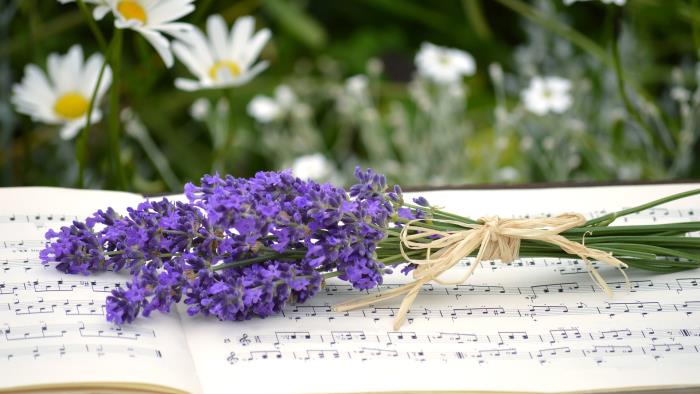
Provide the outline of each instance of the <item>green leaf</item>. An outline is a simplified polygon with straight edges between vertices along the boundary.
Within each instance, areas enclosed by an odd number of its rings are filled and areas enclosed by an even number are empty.
[[[264,8],[271,18],[275,19],[284,30],[301,41],[306,45],[314,49],[319,49],[325,46],[327,39],[326,33],[322,26],[316,20],[303,10],[299,3],[293,1],[279,0],[264,0]]]

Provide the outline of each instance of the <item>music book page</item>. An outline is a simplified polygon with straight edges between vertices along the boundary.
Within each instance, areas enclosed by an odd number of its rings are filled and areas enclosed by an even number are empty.
[[[331,305],[379,290],[359,291],[338,280],[330,280],[317,296],[304,304],[288,306],[280,316],[241,322],[220,322],[211,318],[189,318],[185,313],[157,314],[120,327],[105,322],[104,302],[109,290],[129,279],[127,275],[108,273],[92,276],[65,275],[38,262],[46,231],[110,205],[119,211],[144,199],[135,194],[44,188],[0,189],[0,361],[3,378],[0,389],[62,387],[68,393],[78,388],[122,388],[126,390],[219,393],[325,393],[421,391],[489,391],[534,392],[618,391],[623,389],[700,387],[700,291],[698,270],[659,275],[629,268],[631,291],[627,290],[619,271],[595,264],[615,293],[610,299],[594,285],[582,263],[575,259],[520,259],[509,265],[483,261],[472,277],[459,286],[426,285],[412,307],[407,321],[397,332],[391,327],[401,299],[379,303],[363,309],[342,313],[332,312]],[[698,184],[549,189],[439,191],[422,193],[431,203],[474,218],[495,214],[514,217],[579,212],[591,217],[692,188]],[[618,224],[649,223],[700,220],[700,197],[693,197],[620,220]],[[387,277],[383,290],[411,280],[399,273]],[[473,262],[468,259],[448,274],[458,276]]]
[[[466,283],[454,286],[426,285],[411,308],[407,322],[396,332],[391,327],[401,299],[386,301],[364,309],[342,313],[332,312],[331,305],[377,290],[361,292],[340,281],[330,281],[317,297],[302,305],[289,306],[281,316],[243,322],[218,323],[208,319],[182,319],[205,393],[227,393],[233,388],[248,393],[291,393],[411,391],[475,391],[552,392],[700,386],[700,287],[698,270],[661,275],[628,269],[632,290],[627,292],[622,275],[615,269],[596,265],[615,293],[609,299],[591,280],[582,262],[574,259],[522,259],[510,265],[484,262]],[[636,186],[553,189],[444,191],[422,193],[431,203],[474,218],[486,215],[520,216],[578,212],[591,216],[647,202],[670,194],[691,189],[699,185]],[[700,197],[692,197],[618,221],[622,224],[700,220]],[[400,273],[386,279],[385,289],[411,280]],[[450,275],[458,276],[470,263],[468,259]]]
[[[62,274],[52,266],[44,267],[37,256],[45,243],[44,235],[49,228],[58,228],[76,219],[83,220],[97,210],[110,206],[120,211],[143,200],[139,195],[115,192],[85,191],[51,188],[0,188],[0,311],[0,369],[2,377],[0,389],[62,387],[68,392],[74,392],[80,388],[122,388],[126,390],[199,392],[199,385],[178,316],[155,314],[149,319],[139,319],[134,324],[118,327],[105,321],[105,299],[113,287],[123,285],[128,276],[106,273],[88,276]]]

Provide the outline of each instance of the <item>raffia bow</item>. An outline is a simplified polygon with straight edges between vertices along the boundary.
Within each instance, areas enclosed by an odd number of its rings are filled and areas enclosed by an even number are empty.
[[[430,219],[430,221],[450,224],[465,229],[445,231],[425,227],[418,225],[426,219],[411,220],[402,229],[400,235],[400,251],[406,262],[418,265],[412,272],[414,281],[391,290],[349,301],[334,306],[335,311],[346,311],[359,308],[405,294],[398,313],[395,318],[394,329],[398,330],[405,320],[407,312],[424,284],[434,281],[440,284],[452,285],[463,283],[483,260],[499,260],[508,264],[518,257],[521,240],[525,239],[546,242],[557,246],[567,253],[579,256],[585,263],[592,278],[609,297],[613,292],[599,273],[593,267],[590,260],[596,260],[620,269],[629,287],[629,279],[622,269],[628,265],[617,259],[610,253],[587,247],[583,243],[578,243],[563,237],[560,233],[586,223],[585,217],[576,213],[566,213],[554,217],[527,219],[504,219],[494,216],[481,218],[477,224],[470,224],[452,220]],[[456,280],[442,280],[438,277],[454,266],[463,258],[469,255],[478,248],[478,252],[473,263],[462,277]],[[426,250],[426,259],[413,259],[406,254],[405,249],[418,250]]]

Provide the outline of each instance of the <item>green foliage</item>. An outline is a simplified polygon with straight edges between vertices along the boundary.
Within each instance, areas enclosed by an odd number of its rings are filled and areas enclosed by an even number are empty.
[[[173,79],[190,75],[180,62],[168,70],[151,46],[134,31],[125,30],[117,102],[141,128],[128,130],[125,116],[110,115],[123,131],[117,141],[126,189],[149,193],[176,191],[183,184],[215,169],[246,177],[259,170],[286,167],[299,155],[321,152],[333,162],[335,181],[346,182],[355,164],[370,165],[407,185],[479,182],[525,182],[573,180],[634,180],[696,178],[700,175],[700,161],[695,158],[700,126],[698,50],[700,46],[700,3],[694,0],[631,0],[622,8],[590,0],[566,6],[559,0],[529,2],[520,0],[462,0],[431,2],[415,0],[361,0],[351,1],[243,0],[235,2],[198,1],[196,11],[182,20],[203,28],[208,15],[220,13],[230,24],[241,15],[255,15],[257,28],[268,27],[274,36],[261,55],[272,66],[251,82],[228,91],[183,92],[174,88]],[[0,184],[75,186],[79,180],[75,141],[60,140],[57,128],[37,123],[14,111],[10,103],[12,84],[21,80],[25,64],[34,63],[44,68],[49,52],[65,53],[72,44],[80,43],[89,55],[101,47],[75,2],[63,5],[53,0],[0,0]],[[413,59],[423,41],[470,52],[477,62],[477,74],[463,79],[464,98],[428,109],[420,105],[420,88],[436,104],[442,94],[416,76]],[[573,80],[574,103],[567,113],[538,117],[523,109],[520,94],[534,75],[557,75]],[[85,188],[121,188],[119,180],[110,176],[109,112],[88,135]],[[271,95],[279,84],[291,85],[299,105],[283,119],[267,124],[257,123],[245,110],[254,95]],[[218,145],[211,121],[198,121],[190,115],[191,104],[203,97],[213,106],[228,102],[223,129],[230,137]],[[346,113],[346,78],[360,73],[369,75],[369,98]],[[111,17],[96,24],[108,41],[115,31]],[[489,65],[498,63],[504,79],[495,81]],[[441,148],[436,140],[453,142]],[[101,106],[108,113],[107,99]]]

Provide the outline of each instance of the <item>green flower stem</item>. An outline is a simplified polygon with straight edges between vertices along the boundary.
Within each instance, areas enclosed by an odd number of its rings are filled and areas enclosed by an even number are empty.
[[[587,245],[589,244],[593,245],[594,244],[612,242],[626,242],[644,244],[648,244],[653,243],[658,244],[662,244],[666,246],[689,246],[691,245],[696,247],[700,246],[700,239],[688,237],[673,237],[651,236],[603,236],[601,237],[587,237],[585,241]]]
[[[327,279],[339,276],[344,272],[341,271],[334,271],[330,272],[327,272],[322,275],[324,279]]]
[[[681,249],[672,249],[653,245],[637,244],[615,243],[606,243],[608,244],[596,245],[596,248],[603,250],[603,248],[621,248],[622,254],[629,254],[631,257],[633,252],[641,254],[645,254],[648,256],[638,256],[642,258],[655,258],[658,256],[674,256],[680,258],[697,261],[700,261],[700,255],[695,253],[690,253],[686,252]]]
[[[462,0],[462,7],[468,19],[470,24],[481,40],[488,40],[492,39],[492,33],[482,9],[480,0]]]
[[[647,143],[648,153],[652,154],[656,138],[656,133],[644,119],[637,107],[634,105],[627,92],[624,71],[621,62],[618,42],[619,38],[619,22],[617,7],[608,7],[609,11],[612,15],[609,19],[612,25],[610,31],[611,53],[611,57],[616,78],[618,91],[625,107],[627,112],[642,129],[647,135]],[[670,136],[662,134],[663,148],[670,152],[673,148],[673,142]]]
[[[235,118],[236,114],[234,110],[235,96],[236,92],[233,87],[223,89],[223,94],[228,102],[229,110],[227,115],[226,128],[220,140],[214,142],[214,152],[212,166],[213,170],[225,173],[226,161],[229,151],[229,147],[235,142],[236,123],[237,123]]]
[[[613,222],[617,218],[642,211],[665,203],[694,195],[700,194],[700,188],[679,193],[652,201],[635,207],[622,210],[615,212],[590,220],[584,225],[585,227],[592,226],[606,226]]]
[[[402,205],[408,208],[417,209],[427,211],[433,213],[434,218],[441,219],[454,220],[459,221],[465,223],[474,224],[479,222],[467,217],[448,212],[435,207],[424,207],[417,205],[409,203],[403,202]]]
[[[78,6],[85,20],[93,34],[102,52],[105,53],[108,51],[107,41],[97,25],[84,0],[77,0]]]
[[[105,57],[99,72],[97,81],[92,93],[91,96],[86,117],[86,123],[83,131],[77,139],[76,150],[79,168],[77,183],[77,188],[83,188],[85,184],[84,179],[84,174],[87,161],[87,149],[89,133],[92,119],[92,113],[95,105],[97,94],[99,90],[108,61],[109,51],[104,55]]]
[[[83,188],[85,184],[84,175],[85,169],[87,162],[87,149],[90,125],[91,127],[92,116],[97,94],[107,65],[109,57],[113,47],[114,40],[111,41],[109,47],[107,44],[103,34],[99,29],[88,8],[83,0],[76,0],[85,20],[92,32],[100,48],[104,55],[104,61],[100,69],[95,87],[91,95],[86,118],[86,124],[76,142],[76,152],[79,169],[76,184],[77,188]]]
[[[284,252],[282,253],[274,253],[262,255],[246,259],[242,259],[234,262],[219,264],[212,267],[212,271],[218,271],[224,269],[238,267],[242,267],[256,263],[260,262],[264,262],[270,260],[299,260],[305,255],[301,254],[292,252]]]
[[[693,42],[695,48],[696,54],[695,52],[696,57],[700,56],[700,24],[697,19],[692,19],[690,23],[691,23]],[[696,14],[700,14],[700,0],[693,0],[691,4],[691,8]]]
[[[622,234],[641,235],[664,234],[670,232],[687,234],[687,232],[700,231],[700,223],[696,222],[683,222],[681,223],[660,224],[650,225],[632,225],[628,226],[598,227],[589,228],[587,227],[581,227],[573,228],[562,233],[565,236],[581,236],[586,233],[590,236],[595,236],[599,234]]]
[[[122,190],[126,189],[126,183],[125,178],[121,164],[120,153],[120,137],[119,96],[120,64],[122,51],[123,29],[114,29],[113,44],[110,62],[112,68],[113,76],[112,86],[110,90],[110,108],[108,121],[109,133],[109,143],[110,147],[109,152],[112,181],[115,184]]]
[[[460,226],[454,225],[447,223],[442,223],[438,221],[432,221],[431,218],[426,218],[425,220],[415,224],[418,226],[424,228],[441,231],[466,230],[466,228]],[[411,220],[406,219],[402,218],[398,218],[397,221],[403,224],[408,224]]]
[[[132,112],[130,113],[132,125],[125,127],[125,132],[139,143],[171,191],[182,190],[181,184],[171,167],[167,158],[152,138],[145,126],[138,117],[136,113]],[[129,121],[127,120],[127,126]]]
[[[610,59],[605,51],[597,44],[592,40],[574,29],[549,17],[531,6],[519,0],[497,0],[499,3],[541,26],[554,32],[565,38],[600,60],[602,62],[608,65],[612,65]]]

